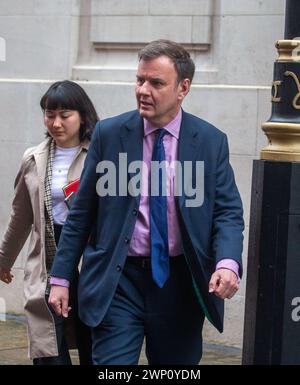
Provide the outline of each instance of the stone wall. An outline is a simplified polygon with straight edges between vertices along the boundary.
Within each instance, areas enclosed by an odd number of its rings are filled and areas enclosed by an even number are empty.
[[[246,225],[244,254],[245,270],[246,266],[252,166],[252,160],[258,157],[260,149],[267,143],[260,129],[261,123],[268,119],[271,111],[270,96],[273,63],[276,56],[274,42],[284,36],[284,0],[73,0],[0,0],[0,37],[6,44],[6,61],[0,60],[0,179],[2,186],[0,193],[0,239],[8,222],[13,190],[13,183],[22,154],[26,147],[36,144],[43,139],[44,130],[39,103],[40,98],[53,81],[69,78],[79,81],[93,100],[101,119],[135,108],[134,87],[137,50],[148,41],[159,37],[177,40],[189,49],[197,66],[197,70],[193,87],[184,104],[186,110],[210,121],[228,135],[231,153],[231,160],[244,204]],[[242,342],[245,284],[245,278],[238,295],[226,303],[225,332],[220,336],[209,324],[205,326],[204,337],[209,340],[239,346]],[[13,284],[6,286],[0,282],[0,297],[5,298],[8,312],[22,312],[22,287],[23,267],[27,252],[25,247],[17,260],[14,269],[15,278]]]

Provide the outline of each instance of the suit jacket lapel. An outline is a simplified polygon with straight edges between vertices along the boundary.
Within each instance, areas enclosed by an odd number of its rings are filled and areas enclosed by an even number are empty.
[[[201,131],[198,126],[193,123],[187,114],[183,110],[180,132],[179,140],[178,159],[180,162],[183,169],[184,165],[184,161],[189,161],[193,163],[197,160],[202,160],[203,156],[203,142],[201,136]],[[179,201],[180,207],[183,207],[185,200],[184,190],[179,197]],[[182,186],[184,186],[183,183],[182,181]]]
[[[137,161],[143,161],[143,138],[144,134],[143,125],[143,119],[137,111],[133,118],[127,122],[123,129],[121,133],[121,142],[122,152],[127,154],[127,170],[130,163]],[[129,176],[128,181],[129,183],[129,179],[136,175],[136,173],[127,171]],[[139,201],[140,195],[135,198]]]

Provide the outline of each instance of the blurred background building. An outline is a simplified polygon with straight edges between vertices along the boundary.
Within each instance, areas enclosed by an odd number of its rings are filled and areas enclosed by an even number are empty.
[[[214,124],[228,135],[231,154],[231,160],[244,205],[246,226],[244,249],[244,263],[246,272],[247,259],[252,160],[259,157],[260,149],[266,145],[266,139],[261,130],[261,123],[269,119],[273,62],[276,56],[275,41],[283,37],[285,0],[50,0],[0,0],[0,215],[0,239],[8,222],[13,191],[13,184],[24,149],[40,142],[44,136],[43,118],[39,105],[40,98],[53,81],[71,79],[79,82],[93,100],[101,119],[127,111],[135,108],[134,86],[137,63],[137,51],[149,41],[160,38],[168,38],[184,45],[190,52],[196,64],[196,72],[192,89],[184,104],[186,110]],[[226,302],[225,332],[220,336],[207,322],[204,332],[204,339],[240,347],[242,343],[245,285],[244,278],[239,293],[230,301]],[[10,286],[0,283],[0,297],[5,300],[7,312],[23,313],[23,266],[27,251],[26,246],[18,258],[13,271],[15,278]]]

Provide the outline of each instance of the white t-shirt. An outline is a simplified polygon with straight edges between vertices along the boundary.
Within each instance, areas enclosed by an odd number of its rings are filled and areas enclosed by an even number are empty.
[[[65,198],[62,188],[68,183],[67,177],[69,169],[80,147],[80,146],[73,147],[69,148],[63,148],[56,145],[54,156],[52,168],[52,184],[51,188],[52,200],[52,210],[53,220],[55,224],[63,225],[67,217],[68,213],[68,208],[64,200]]]

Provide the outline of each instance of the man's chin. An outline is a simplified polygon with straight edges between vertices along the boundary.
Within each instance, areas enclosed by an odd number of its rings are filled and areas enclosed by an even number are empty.
[[[150,111],[144,110],[146,109],[139,108],[140,115],[144,118],[149,118],[151,115]]]

